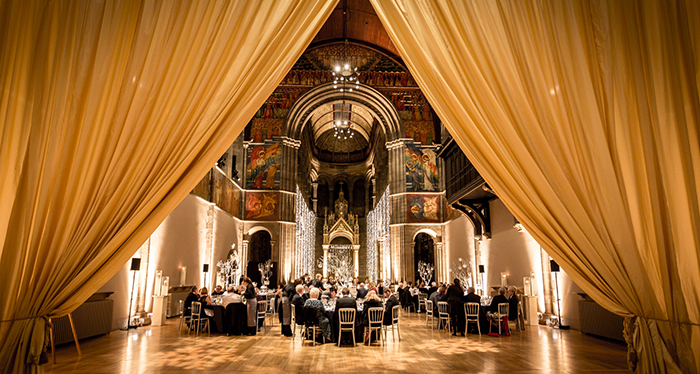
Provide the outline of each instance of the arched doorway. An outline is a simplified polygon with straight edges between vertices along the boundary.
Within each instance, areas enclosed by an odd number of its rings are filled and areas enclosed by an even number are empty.
[[[425,281],[428,288],[430,283],[435,279],[435,273],[434,268],[435,264],[434,243],[432,236],[426,233],[418,233],[414,239],[414,263],[415,279],[416,283],[420,283],[421,281]],[[421,278],[421,271],[419,265],[421,262],[427,264],[431,269],[427,269],[426,275]]]
[[[247,274],[249,278],[259,286],[257,287],[263,286],[262,277],[261,273],[259,269],[259,265],[263,264],[272,259],[272,253],[271,236],[269,232],[264,230],[261,230],[254,233],[251,237],[249,248],[247,270]],[[269,283],[268,287],[276,287],[277,274],[276,263],[272,261],[272,275],[269,279]]]

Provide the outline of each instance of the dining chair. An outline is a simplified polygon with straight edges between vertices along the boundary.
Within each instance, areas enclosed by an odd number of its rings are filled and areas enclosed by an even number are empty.
[[[339,347],[341,343],[341,337],[343,332],[351,332],[353,340],[353,346],[356,346],[355,335],[355,322],[356,310],[351,308],[343,308],[336,311],[339,313],[339,321],[338,344]]]
[[[263,323],[261,328],[266,329],[265,325],[267,312],[268,302],[267,300],[262,300],[257,302],[257,310],[256,327],[259,328],[260,324],[259,322],[262,318]]]
[[[387,333],[387,329],[390,328],[392,329],[392,336],[395,340],[394,333],[395,330],[397,335],[398,334],[399,341],[401,340],[399,326],[399,320],[400,312],[401,308],[400,305],[396,305],[392,307],[392,324],[390,325],[385,325],[383,326],[384,330],[384,338],[385,342],[387,341],[386,337]]]
[[[431,329],[434,329],[434,308],[433,303],[430,299],[425,301],[426,315],[426,326],[427,328],[428,319],[430,319],[431,327]]]
[[[310,332],[312,339],[314,347],[316,344],[316,332],[322,333],[320,330],[320,326],[318,325],[318,321],[315,317],[316,309],[308,307],[303,307],[302,312],[304,320],[304,336],[308,339]]]
[[[191,318],[191,316],[184,316],[184,300],[179,300],[179,310],[180,320],[179,324],[178,331],[182,330],[183,323],[185,323],[187,327],[188,326]]]
[[[302,339],[304,336],[304,325],[305,323],[304,318],[299,315],[300,318],[298,320],[297,315],[296,308],[294,304],[291,304],[291,316],[292,318],[291,323],[292,327],[293,339],[294,339],[296,335],[296,330],[297,326],[299,327],[301,334]]]
[[[450,324],[449,305],[447,302],[443,301],[438,301],[439,325],[440,324],[442,324],[444,320],[445,322],[445,328],[449,333],[450,329]]]
[[[380,307],[373,308],[368,308],[368,318],[369,324],[366,331],[368,332],[371,338],[372,331],[376,331],[376,335],[379,340],[381,345],[382,337],[382,327],[383,321],[384,309]]]
[[[192,302],[192,308],[190,323],[190,327],[188,331],[188,335],[194,327],[195,331],[195,335],[198,335],[199,331],[203,330],[203,326],[206,326],[208,335],[210,332],[209,319],[205,316],[203,319],[201,315],[202,311],[202,304],[199,302]]]
[[[428,296],[426,293],[419,293],[418,296],[418,312],[420,313],[421,310],[426,308],[426,303]]]
[[[503,317],[507,317],[508,316],[509,308],[509,304],[507,303],[501,303],[497,305],[498,309],[498,313],[493,315],[493,317],[492,322],[495,321],[497,322],[499,331],[499,335],[501,335]],[[490,323],[489,330],[490,334],[491,330],[493,323]]]
[[[267,293],[266,298],[268,305],[266,312],[266,317],[269,316],[274,318],[270,318],[271,327],[272,326],[274,326],[275,304],[274,294]]]
[[[466,332],[468,331],[468,326],[469,322],[476,322],[479,334],[481,336],[479,319],[479,315],[480,303],[469,302],[464,304],[464,309],[466,321],[465,330],[465,337],[467,336]]]

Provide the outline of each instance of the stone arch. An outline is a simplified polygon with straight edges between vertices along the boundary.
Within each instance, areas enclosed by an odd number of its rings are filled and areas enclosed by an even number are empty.
[[[420,234],[423,233],[427,234],[431,236],[433,240],[437,240],[438,236],[436,232],[433,230],[428,228],[424,228],[415,232],[413,236],[412,241],[415,241],[416,237]]]
[[[352,92],[340,93],[330,82],[313,88],[300,97],[289,111],[284,129],[286,136],[298,140],[302,139],[302,131],[313,111],[321,105],[343,98],[347,101],[356,102],[365,106],[375,114],[386,135],[387,142],[393,141],[403,137],[403,125],[397,111],[392,102],[375,89],[363,84]]]

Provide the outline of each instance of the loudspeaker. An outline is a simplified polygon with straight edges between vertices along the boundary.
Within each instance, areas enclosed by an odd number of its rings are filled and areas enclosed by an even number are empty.
[[[484,265],[479,265],[479,273],[483,273],[485,272]]]
[[[208,272],[209,270],[209,264],[204,264],[203,267],[203,272]]]
[[[550,259],[550,267],[552,272],[558,272],[560,271],[560,267],[559,266],[555,261],[553,258],[551,261]]]
[[[141,259],[139,258],[133,258],[131,262],[131,271],[136,271],[140,270],[140,265]]]

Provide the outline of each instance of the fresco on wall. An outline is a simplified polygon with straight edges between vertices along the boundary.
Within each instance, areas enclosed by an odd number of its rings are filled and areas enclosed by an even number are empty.
[[[275,189],[279,188],[280,180],[280,174],[279,169],[281,162],[281,154],[280,141],[270,145],[267,141],[265,145],[255,146],[250,147],[248,151],[246,185],[250,189]]]
[[[210,201],[211,183],[211,173],[208,171],[191,192],[191,193],[204,199],[207,201]]]
[[[413,145],[407,144],[405,151],[406,179],[406,191],[412,192],[427,191],[437,191],[439,182],[438,171],[435,151],[431,148],[423,148]]]
[[[279,216],[278,204],[279,198],[279,192],[248,192],[246,195],[246,214],[245,219],[250,220],[277,221]]]
[[[410,194],[406,194],[407,202],[407,222],[412,223],[440,223],[440,195]]]
[[[412,138],[415,142],[419,142],[424,145],[432,145],[435,137],[435,133],[434,126],[432,121],[404,121],[405,134],[407,138]]]
[[[236,217],[240,217],[241,192],[231,179],[226,176],[219,170],[215,168],[213,169],[214,177],[213,202],[220,208]]]
[[[284,119],[280,118],[253,118],[251,122],[250,140],[255,143],[262,143],[266,140],[271,140],[273,136],[280,136]]]

